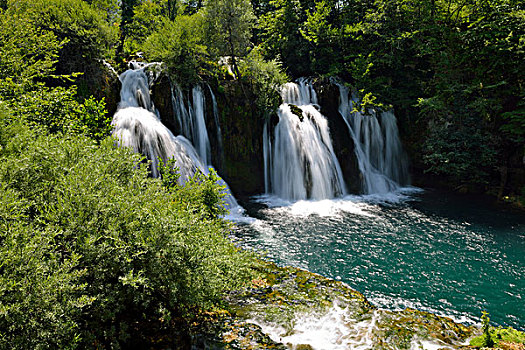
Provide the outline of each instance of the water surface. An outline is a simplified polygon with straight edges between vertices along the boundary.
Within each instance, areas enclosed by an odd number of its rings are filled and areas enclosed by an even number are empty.
[[[269,208],[258,204],[248,205],[248,214],[258,220],[249,225],[240,225],[234,235],[241,245],[267,252],[267,257],[279,264],[296,266],[345,282],[362,293],[375,305],[389,309],[399,309],[410,307],[452,317],[461,322],[478,322],[482,310],[487,310],[493,323],[525,329],[525,215],[519,212],[505,211],[480,198],[445,194],[429,190],[421,193],[412,193],[407,197],[401,195],[348,197],[343,200],[302,201],[291,204],[268,197],[257,200],[271,204]]]

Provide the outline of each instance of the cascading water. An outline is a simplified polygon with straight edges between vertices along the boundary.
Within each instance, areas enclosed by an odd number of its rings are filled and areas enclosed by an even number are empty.
[[[205,120],[206,111],[205,106],[206,106],[204,92],[200,86],[195,86],[192,90],[192,102],[185,100],[181,88],[174,83],[171,88],[174,112],[183,134],[187,139],[191,140],[200,158],[206,164],[206,168],[213,168],[211,160],[211,148]],[[236,201],[231,192],[226,182],[221,178],[218,182],[225,187],[229,195],[225,197],[225,201],[230,211],[236,214],[242,214],[244,210]],[[217,104],[211,88],[209,88],[212,99],[213,111],[214,116],[217,127],[217,132],[220,151],[222,150],[222,137],[219,126]]]
[[[214,115],[215,124],[217,135],[217,141],[219,149],[219,155],[222,160],[223,156],[223,152],[222,135],[219,118],[219,113],[216,98],[210,86],[208,84],[208,89],[210,93],[212,99],[213,117]]]
[[[173,109],[173,112],[177,119],[180,129],[181,134],[188,138],[192,138],[193,122],[190,113],[184,102],[185,100],[181,88],[176,84],[171,84],[171,93]]]
[[[264,145],[267,188],[271,193],[288,200],[320,199],[332,198],[346,194],[346,190],[340,165],[335,155],[330,137],[327,119],[318,110],[316,93],[310,83],[305,80],[300,80],[297,84],[289,83],[283,86],[282,91],[283,103],[278,110],[279,122],[275,127],[273,141],[267,134],[267,127],[264,137],[265,145]]]
[[[320,199],[328,199],[345,195],[345,186],[341,169],[333,148],[326,118],[319,112],[320,108],[315,90],[309,81],[303,78],[296,83],[288,83],[283,86],[281,93],[283,102],[278,111],[279,121],[272,133],[267,124],[264,128],[263,139],[263,147],[265,167],[265,191],[287,200]],[[349,89],[338,83],[340,94],[339,112],[347,125],[353,143],[364,194],[383,194],[394,191],[409,183],[407,160],[401,144],[394,114],[390,111],[384,112],[369,111],[369,116],[353,111],[354,104],[358,103],[357,97],[350,98]]]
[[[211,149],[208,135],[205,122],[205,106],[204,95],[202,90],[200,86],[195,86],[192,91],[193,101],[193,113],[195,122],[195,127],[193,131],[193,138],[195,147],[198,151],[201,158],[205,161],[207,165],[211,165]]]
[[[181,128],[181,131],[185,137],[191,140],[199,155],[206,165],[211,166],[211,148],[205,120],[206,111],[205,106],[205,99],[203,91],[200,86],[195,86],[192,90],[192,104],[188,101],[186,105],[182,91],[178,85],[172,86],[172,100],[174,108],[174,112]],[[215,109],[216,107],[215,96],[211,93],[214,105],[214,114],[218,114]],[[218,115],[214,117],[218,119]]]
[[[154,113],[156,112],[155,108],[150,97],[148,79],[143,67],[139,69],[130,69],[126,71],[119,76],[122,86],[120,94],[121,100],[118,107],[120,109],[124,109],[130,107],[140,107]]]
[[[356,95],[350,99],[349,89],[341,84],[337,84],[340,92],[340,99],[339,112],[347,125],[355,146],[354,148],[359,168],[363,181],[363,194],[378,194],[390,192],[396,190],[400,187],[409,183],[407,160],[400,141],[395,116],[391,111],[381,112],[370,110],[368,116],[352,109],[358,102]]]
[[[151,170],[154,177],[159,177],[159,162],[175,159],[175,165],[180,171],[179,183],[183,184],[198,171],[209,175],[209,170],[205,165],[200,153],[196,150],[188,139],[183,136],[174,136],[172,132],[162,124],[150,96],[149,90],[148,77],[145,71],[150,65],[141,65],[122,73],[119,77],[122,83],[121,98],[118,109],[113,118],[113,134],[118,140],[119,146],[132,148],[135,152],[143,154],[151,161]],[[242,213],[242,209],[237,203],[224,180],[219,178],[218,182],[225,187],[226,193],[225,200],[226,208],[235,213]],[[202,90],[194,90],[194,100],[198,100],[195,115],[203,114],[204,102],[198,99],[202,97]],[[209,141],[204,137],[203,144],[208,146],[207,154],[209,154]],[[179,119],[186,116],[178,114]]]
[[[123,109],[119,109],[113,117],[113,135],[117,137],[119,146],[132,148],[134,152],[140,153],[146,156],[151,162],[151,170],[154,177],[159,177],[159,164],[161,160],[175,159],[180,172],[179,183],[183,184],[196,173],[197,169],[205,170],[196,153],[192,148],[187,147],[188,143],[186,139],[182,136],[175,137],[158,119],[156,115],[151,112],[139,107],[128,107]]]

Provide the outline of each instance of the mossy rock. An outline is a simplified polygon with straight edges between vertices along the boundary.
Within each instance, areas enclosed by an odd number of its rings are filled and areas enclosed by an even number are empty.
[[[287,343],[286,337],[295,335],[296,321],[307,315],[314,317],[321,317],[337,306],[340,310],[344,310],[346,321],[350,336],[354,326],[363,322],[373,325],[371,333],[367,335],[373,344],[372,349],[397,349],[410,348],[416,341],[430,341],[447,348],[457,348],[476,332],[475,328],[462,325],[454,322],[450,319],[414,309],[407,309],[403,311],[395,311],[378,310],[360,293],[352,289],[346,284],[301,269],[289,267],[279,267],[269,262],[262,262],[255,268],[259,275],[248,288],[230,294],[226,299],[230,306],[233,317],[241,322],[254,321],[280,330],[279,337],[288,349],[311,349],[311,345],[302,343],[296,344]]]
[[[494,343],[494,348],[504,349],[525,350],[525,333],[514,329],[510,327],[509,328],[495,327],[490,327],[489,330],[490,338]],[[470,345],[477,347],[483,347],[486,343],[485,334],[483,334],[474,338],[470,340]]]
[[[289,104],[290,109],[292,113],[298,117],[301,122],[304,120],[304,116],[302,111],[298,106],[293,104]]]

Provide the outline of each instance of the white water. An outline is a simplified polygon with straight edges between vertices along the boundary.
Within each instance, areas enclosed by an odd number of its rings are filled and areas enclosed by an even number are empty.
[[[173,84],[171,88],[174,112],[183,134],[194,145],[199,157],[205,164],[207,169],[211,168],[215,170],[212,164],[211,157],[211,147],[206,126],[206,107],[205,94],[200,86],[195,86],[192,90],[192,102],[184,98],[182,91],[178,85]],[[226,182],[221,178],[218,182],[224,186],[228,194],[225,198],[226,206],[229,210],[229,214],[226,218],[233,221],[244,222],[252,222],[253,219],[243,216],[244,210],[237,202],[232,194],[230,189]],[[216,100],[211,88],[209,88],[212,99],[213,112],[215,121],[217,128],[217,135],[220,149],[222,149],[222,136],[220,130],[218,112]]]
[[[203,91],[200,86],[195,86],[192,90],[192,102],[184,99],[182,91],[178,85],[172,85],[172,100],[175,114],[179,123],[183,135],[192,142],[199,155],[206,165],[211,166],[211,148],[205,120],[206,111],[205,106],[205,99]]]
[[[208,87],[212,101],[213,114],[215,122],[217,136],[217,140],[219,149],[219,154],[222,159],[223,154],[222,135],[219,118],[219,113],[216,98],[210,86],[208,84]]]
[[[171,93],[173,109],[173,113],[177,118],[180,128],[181,134],[190,139],[192,138],[193,131],[193,119],[190,115],[189,108],[186,107],[185,102],[181,88],[176,84],[171,84]]]
[[[334,152],[326,118],[319,112],[317,104],[317,97],[310,83],[305,80],[300,80],[298,84],[290,83],[283,86],[282,91],[283,104],[278,109],[279,123],[275,126],[273,141],[268,137],[267,130],[264,135],[264,144],[266,179],[266,187],[271,193],[288,200],[322,199],[338,197],[346,194],[346,190],[341,169]],[[301,110],[302,118],[293,113],[290,105],[295,105]]]
[[[378,318],[380,314],[376,311],[367,319],[359,321],[350,315],[348,308],[343,307],[336,301],[331,308],[323,312],[316,312],[314,311],[302,314],[298,313],[294,317],[288,324],[284,325],[267,321],[262,317],[255,317],[247,321],[259,325],[264,333],[269,335],[272,340],[282,343],[293,349],[300,345],[308,344],[315,350],[371,349],[374,344],[374,332]]]
[[[390,111],[379,113],[373,110],[369,110],[369,114],[365,115],[357,111],[353,111],[354,107],[359,101],[355,96],[350,100],[349,89],[341,84],[337,84],[340,91],[340,99],[339,112],[347,125],[355,146],[355,153],[363,182],[363,194],[384,194],[395,190],[409,183],[407,161],[399,138],[399,134],[394,114]]]
[[[346,196],[346,188],[339,162],[335,155],[326,118],[321,114],[317,96],[312,84],[307,79],[299,79],[297,83],[287,83],[282,88],[281,95],[284,103],[278,109],[279,123],[270,131],[267,123],[264,128],[263,144],[265,175],[265,192],[289,201],[329,199]],[[407,160],[400,141],[395,117],[392,112],[377,112],[371,109],[367,115],[354,111],[354,105],[358,103],[357,97],[350,98],[350,92],[345,86],[338,84],[340,92],[340,103],[338,109],[347,126],[353,143],[362,185],[362,195],[387,195],[398,190],[409,183]],[[295,108],[291,105],[298,106],[301,118],[294,113]]]
[[[193,99],[193,109],[192,107],[194,122],[195,120],[195,127],[193,131],[193,136],[194,144],[199,153],[200,157],[204,160],[207,165],[211,165],[211,149],[205,121],[205,104],[204,95],[202,90],[200,86],[195,86],[192,91]]]
[[[361,319],[356,319],[347,308],[343,307],[336,300],[331,308],[323,312],[310,311],[306,313],[298,313],[294,315],[293,319],[285,324],[265,320],[264,315],[251,318],[248,322],[259,325],[264,333],[268,335],[273,340],[284,344],[291,349],[296,349],[300,345],[307,345],[316,350],[341,350],[345,349],[364,350],[374,349],[383,341],[378,324],[383,316],[383,310],[376,310],[366,317]],[[451,345],[430,336],[426,338],[415,336],[410,341],[410,350],[423,350],[454,349]]]
[[[129,69],[119,76],[122,86],[120,94],[121,100],[117,109],[124,109],[130,107],[140,107],[149,111],[155,114],[155,108],[150,98],[148,78],[144,70],[145,69]]]
[[[151,162],[151,170],[154,177],[159,177],[159,164],[161,160],[175,159],[176,165],[179,169],[180,174],[179,183],[183,184],[196,173],[198,168],[205,173],[205,169],[193,148],[186,139],[182,136],[175,137],[160,121],[155,114],[143,108],[137,107],[128,107],[123,109],[119,109],[114,116],[112,123],[114,127],[113,131],[113,135],[117,137],[119,146],[132,148],[134,152],[140,153],[146,156]]]
[[[151,163],[151,170],[154,177],[160,176],[159,167],[161,160],[165,162],[173,158],[180,174],[179,183],[184,184],[199,171],[206,175],[209,175],[209,154],[209,142],[204,121],[204,97],[200,88],[193,88],[193,97],[194,103],[190,113],[182,113],[185,109],[181,94],[177,96],[180,90],[174,89],[176,93],[172,95],[175,108],[179,108],[180,114],[176,114],[182,126],[184,118],[186,123],[196,121],[195,133],[198,146],[198,151],[194,148],[191,142],[184,136],[176,136],[165,126],[161,123],[160,118],[153,104],[149,91],[149,80],[145,70],[153,64],[139,65],[133,65],[134,69],[130,69],[120,75],[120,79],[122,83],[121,98],[118,109],[113,118],[113,135],[117,138],[119,147],[130,147],[135,152],[143,154]],[[237,203],[223,179],[219,178],[218,183],[225,187],[225,206],[230,212],[228,217],[232,219],[242,215],[243,210]]]

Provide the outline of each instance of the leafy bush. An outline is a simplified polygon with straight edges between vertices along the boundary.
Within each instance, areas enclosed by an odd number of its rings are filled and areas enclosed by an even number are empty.
[[[112,116],[108,114],[105,108],[106,105],[104,99],[99,101],[92,96],[83,102],[83,103],[79,105],[76,111],[79,119],[84,128],[86,135],[95,140],[100,141],[110,135],[112,128],[111,124]]]
[[[11,109],[17,118],[22,118],[28,123],[34,126],[44,126],[46,131],[54,133],[58,132],[67,133],[86,133],[95,139],[99,140],[109,135],[111,118],[106,115],[104,101],[98,101],[91,97],[80,103],[75,86],[59,86],[66,80],[69,85],[74,76],[70,75],[55,76],[55,65],[62,50],[67,40],[61,40],[50,30],[43,29],[25,14],[19,14],[16,10],[22,10],[12,6],[7,13],[0,13],[0,54],[2,58],[0,62],[0,97]],[[22,6],[24,3],[16,4]]]
[[[16,13],[8,12],[0,12],[0,54],[1,58],[0,63],[0,100],[12,100],[28,91],[34,90],[43,85],[42,80],[51,77],[54,73],[54,66],[57,61],[58,51],[65,45],[52,32],[41,29],[32,22]]]
[[[502,342],[508,343],[525,344],[525,333],[516,330],[510,327],[506,328],[498,327],[491,327],[489,323],[490,320],[487,312],[483,311],[482,318],[482,326],[483,334],[477,337],[473,338],[470,342],[470,346],[483,347],[498,347]],[[508,348],[514,348],[513,346]],[[520,347],[516,347],[517,349]]]
[[[237,58],[245,56],[250,46],[250,40],[255,24],[256,19],[253,10],[253,4],[248,0],[206,0],[203,12],[206,42],[210,51],[217,57],[229,56],[232,64],[233,71],[238,78],[239,74]]]
[[[150,35],[162,26],[163,17],[162,15],[163,9],[159,1],[141,1],[133,7],[133,15],[126,27],[126,36],[124,44],[124,53],[128,55],[133,54],[139,51],[142,51],[142,46],[149,35]]]
[[[88,4],[87,2],[80,0],[19,0],[10,4],[7,14],[17,16],[33,23],[36,27],[54,34],[63,45],[59,48],[59,74],[70,74],[74,72],[83,72],[85,67],[111,54],[110,50],[117,40],[117,30],[105,21],[105,13]]]
[[[250,82],[257,97],[256,104],[262,115],[265,113],[276,110],[282,100],[279,93],[282,85],[288,81],[288,77],[282,70],[281,63],[276,60],[266,61],[263,57],[259,48],[255,48],[239,64],[242,78]]]
[[[206,308],[216,304],[224,291],[241,286],[249,275],[250,257],[234,246],[226,237],[230,225],[213,215],[202,203],[215,203],[214,197],[198,202],[186,201],[197,193],[218,193],[213,178],[202,178],[167,193],[160,180],[148,178],[146,167],[136,167],[142,159],[128,150],[115,148],[113,140],[107,139],[98,146],[83,136],[39,136],[24,126],[17,123],[0,127],[0,241],[0,349],[124,347],[141,340],[136,329],[152,323],[161,323],[168,329],[174,326],[173,319],[190,314],[193,308]]]
[[[203,32],[202,21],[202,17],[199,13],[191,16],[184,15],[177,16],[174,21],[164,20],[160,29],[151,35],[146,41],[143,48],[148,60],[153,61],[162,61],[167,65],[171,76],[182,86],[191,86],[200,80],[198,74],[206,59],[207,53],[207,49],[202,43]]]
[[[225,185],[220,182],[220,178],[213,168],[209,168],[210,172],[207,176],[198,170],[196,175],[187,182],[182,188],[178,182],[180,174],[173,158],[164,164],[161,158],[160,163],[160,169],[161,179],[164,186],[173,196],[175,202],[186,206],[191,205],[194,210],[201,210],[203,215],[216,219],[227,214],[227,210],[224,205],[224,198],[227,194]],[[189,192],[188,188],[193,188]]]
[[[475,120],[466,121],[464,125],[459,126],[454,122],[449,122],[442,120],[438,123],[432,123],[429,127],[428,136],[423,145],[423,160],[429,173],[444,175],[448,177],[454,185],[471,184],[482,185],[487,184],[495,168],[497,154],[493,140],[490,134],[482,129],[475,126]]]

